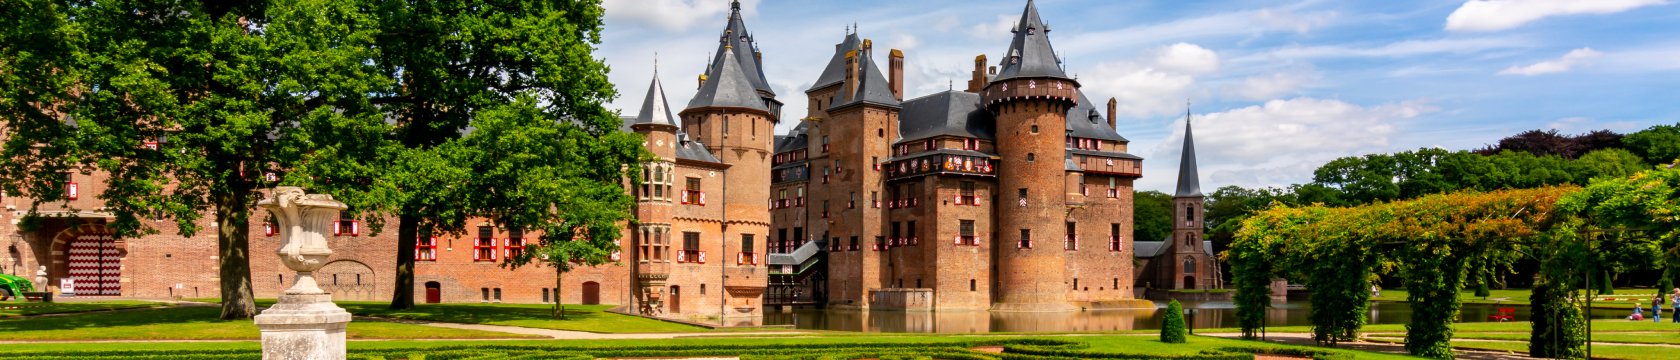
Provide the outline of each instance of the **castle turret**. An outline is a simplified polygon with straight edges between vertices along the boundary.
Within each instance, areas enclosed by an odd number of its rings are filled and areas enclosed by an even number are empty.
[[[1000,156],[997,225],[995,310],[1054,311],[1075,309],[1067,300],[1068,285],[1062,275],[1067,260],[1061,246],[1057,246],[1067,234],[1063,224],[1069,205],[1065,196],[1068,178],[1065,143],[1068,111],[1078,103],[1078,83],[1063,72],[1048,39],[1049,28],[1042,23],[1033,2],[1029,0],[1020,21],[1013,28],[1014,38],[1000,64],[1001,69],[982,91],[984,105],[996,115],[996,133]]]

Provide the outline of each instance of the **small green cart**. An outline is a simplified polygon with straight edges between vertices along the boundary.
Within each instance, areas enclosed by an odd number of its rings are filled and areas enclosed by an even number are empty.
[[[33,284],[28,280],[15,276],[0,274],[0,301],[25,301],[25,292],[33,292],[34,288]]]

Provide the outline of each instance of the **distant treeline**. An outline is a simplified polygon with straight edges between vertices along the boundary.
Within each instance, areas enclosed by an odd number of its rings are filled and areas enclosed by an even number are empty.
[[[1680,158],[1680,124],[1655,126],[1633,133],[1623,134],[1602,130],[1576,135],[1561,134],[1557,131],[1529,130],[1478,149],[1453,151],[1427,148],[1390,154],[1374,154],[1338,158],[1316,169],[1312,183],[1251,189],[1232,186],[1220,187],[1206,197],[1206,238],[1214,242],[1215,251],[1223,250],[1240,219],[1275,202],[1293,205],[1319,203],[1332,206],[1351,206],[1371,203],[1411,199],[1424,195],[1470,189],[1480,190],[1517,189],[1563,184],[1587,185],[1593,178],[1608,176],[1627,176],[1654,166],[1670,164]],[[1171,195],[1155,191],[1135,192],[1134,239],[1150,241],[1164,239],[1171,233]]]

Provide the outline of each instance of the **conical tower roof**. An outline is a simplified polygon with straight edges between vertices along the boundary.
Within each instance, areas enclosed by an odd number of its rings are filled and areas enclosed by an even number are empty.
[[[842,83],[845,78],[846,60],[845,56],[848,52],[861,49],[862,40],[854,33],[847,35],[836,49],[835,53],[813,86],[806,91],[813,91]]]
[[[656,71],[635,122],[636,125],[647,124],[677,126],[674,116],[671,111]]]
[[[756,55],[756,45],[755,40],[747,30],[740,12],[740,1],[732,1],[728,24],[720,39],[720,43],[714,59],[714,63],[723,61],[724,53],[731,53],[734,61],[738,62],[744,72],[746,79],[755,91],[763,91],[774,96],[774,92],[769,85],[764,75],[762,65]]]
[[[1021,18],[1013,30],[1014,38],[1000,65],[1000,72],[990,81],[995,82],[1016,78],[1050,78],[1072,80],[1062,69],[1048,38],[1050,29],[1042,23],[1033,1],[1029,0]]]
[[[1187,110],[1186,121],[1186,126],[1177,188],[1174,197],[1203,197],[1199,185],[1199,176],[1197,170],[1197,166],[1191,126],[1190,114]]]
[[[734,53],[726,50],[721,58],[713,64],[707,73],[707,80],[697,92],[686,109],[693,109],[709,107],[729,107],[753,109],[763,111],[769,111],[761,97],[757,94],[752,84],[748,73],[736,59]]]

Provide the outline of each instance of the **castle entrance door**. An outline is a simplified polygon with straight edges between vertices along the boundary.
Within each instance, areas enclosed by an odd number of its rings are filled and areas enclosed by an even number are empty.
[[[582,305],[596,305],[600,304],[599,297],[599,283],[591,281],[592,282],[586,282],[582,284]]]
[[[441,297],[441,287],[440,283],[434,281],[425,283],[426,294],[425,303],[440,303]]]
[[[121,296],[120,279],[121,265],[115,239],[108,234],[80,234],[70,244],[67,256],[70,277],[74,282],[74,295],[79,296]]]
[[[677,314],[681,313],[680,288],[679,286],[671,286],[669,304],[669,314]]]

